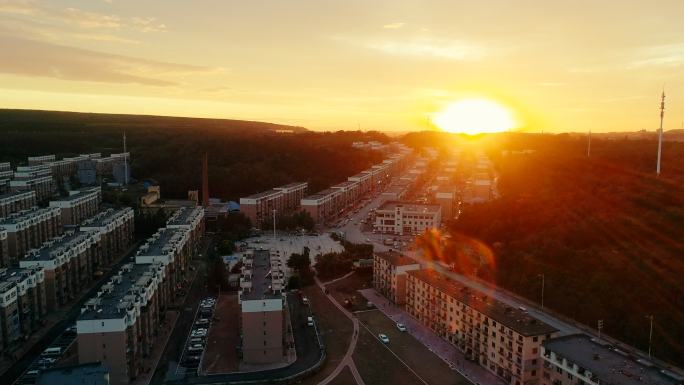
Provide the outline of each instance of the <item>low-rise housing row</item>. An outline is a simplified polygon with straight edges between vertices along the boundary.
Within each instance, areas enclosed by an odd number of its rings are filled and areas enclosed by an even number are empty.
[[[59,208],[51,207],[43,208],[33,207],[33,208],[16,212],[0,220],[0,227],[7,232],[8,258],[3,261],[3,267],[12,264],[16,264],[20,257],[26,254],[30,249],[39,247],[45,242],[62,233],[61,214]]]
[[[374,229],[382,233],[388,233],[398,235],[408,235],[421,233],[432,228],[439,228],[441,225],[441,208],[439,205],[427,204],[418,204],[409,202],[395,201],[388,201],[379,206],[375,213],[375,218]]]
[[[246,215],[255,227],[260,227],[266,223],[270,223],[274,209],[278,214],[298,210],[301,199],[305,196],[308,186],[308,182],[295,182],[266,191],[251,195],[247,197],[240,198],[240,211]]]
[[[9,182],[10,187],[10,191],[16,192],[21,191],[34,191],[38,201],[42,201],[53,196],[55,192],[55,184],[51,175],[43,175],[37,176],[17,179],[17,177]]]
[[[81,223],[79,230],[83,232],[98,232],[101,236],[101,265],[108,265],[114,262],[116,257],[126,251],[131,245],[134,239],[134,232],[135,226],[133,209],[129,207],[119,209],[108,209],[103,211]],[[95,265],[95,271],[100,268],[100,264]]]

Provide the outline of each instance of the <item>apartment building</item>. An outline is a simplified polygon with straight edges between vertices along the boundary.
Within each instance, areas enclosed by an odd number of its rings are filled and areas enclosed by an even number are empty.
[[[458,204],[456,197],[456,193],[454,188],[447,185],[439,185],[435,187],[433,198],[433,202],[441,207],[442,211],[442,217],[447,220],[452,219],[456,216],[457,212]]]
[[[403,305],[406,303],[406,291],[407,287],[406,280],[406,272],[414,270],[419,270],[421,267],[419,263],[413,259],[396,252],[376,252],[373,256],[373,285],[376,291],[382,294],[394,304]]]
[[[13,178],[14,174],[15,173],[11,170],[0,170],[0,180],[8,180]]]
[[[11,166],[10,162],[0,162],[0,172],[2,172],[11,170]]]
[[[41,267],[21,268],[0,269],[0,328],[2,329],[0,347],[4,351],[11,351],[16,344],[41,326],[43,318],[47,311],[45,299],[44,273]]]
[[[21,256],[27,253],[30,249],[40,247],[43,243],[56,236],[62,233],[62,227],[60,209],[52,207],[42,208],[34,207],[30,209],[21,211],[11,214],[7,217],[0,220],[0,228],[3,228],[7,233],[7,238],[9,262],[14,265]]]
[[[52,162],[56,160],[56,156],[54,155],[45,155],[41,156],[32,156],[27,158],[28,160],[28,165],[31,166],[41,165],[42,164]]]
[[[88,219],[81,223],[79,230],[85,232],[98,232],[101,237],[101,260],[94,261],[94,269],[96,272],[102,265],[106,266],[114,262],[117,256],[125,252],[132,243],[134,239],[134,212],[132,208],[127,207],[120,209],[107,209]]]
[[[166,227],[172,229],[184,229],[188,231],[189,240],[193,253],[197,252],[201,246],[200,242],[205,230],[204,211],[203,207],[181,207],[170,216],[166,223]]]
[[[363,195],[367,193],[372,190],[372,174],[368,172],[362,172],[347,178],[347,180],[351,182],[355,182],[358,186],[359,195]]]
[[[304,211],[308,212],[316,223],[323,223],[335,219],[340,214],[344,207],[344,197],[342,193],[339,189],[334,189],[330,188],[308,196],[301,200],[301,206]]]
[[[61,211],[62,225],[77,225],[82,221],[96,214],[99,210],[100,204],[102,200],[102,194],[101,189],[98,185],[97,187],[91,187],[70,191],[68,196],[49,201],[49,207],[58,207]]]
[[[76,323],[77,331],[78,357],[79,364],[101,361],[109,372],[109,380],[111,385],[128,385],[142,370],[142,359],[149,355],[161,327],[167,298],[161,295],[161,287],[164,280],[164,268],[160,263],[142,264],[130,264],[123,266],[99,291],[96,296],[88,300],[82,308]]]
[[[285,285],[283,272],[279,268],[280,262],[277,256],[272,256],[268,250],[252,250],[245,254],[240,279],[239,301],[241,308],[242,359],[245,363],[254,364],[267,364],[285,361],[285,297],[283,293]]]
[[[81,232],[72,230],[43,244],[40,248],[30,250],[26,256],[19,262],[19,266],[23,268],[40,267],[44,270],[47,306],[49,310],[56,310],[71,300],[92,281],[95,274],[96,261],[101,260],[101,237],[99,232]]]
[[[8,243],[7,232],[4,228],[0,227],[0,268],[10,265],[10,259],[8,249]]]
[[[44,175],[42,176],[38,176],[22,178],[20,179],[15,176],[15,178],[9,182],[10,187],[10,191],[14,192],[23,191],[34,191],[36,194],[37,201],[42,201],[53,196],[55,191],[55,184],[51,175]]]
[[[135,260],[136,264],[155,264],[159,263],[163,266],[164,280],[160,294],[163,298],[165,303],[170,302],[173,294],[184,285],[187,274],[189,270],[189,262],[194,252],[191,246],[189,232],[187,229],[177,228],[161,228],[147,240],[148,241],[137,250]]]
[[[357,203],[361,195],[361,191],[358,182],[350,181],[344,181],[344,182],[331,186],[330,189],[339,191],[341,201],[340,203],[344,209],[352,206]]]
[[[36,205],[37,203],[36,195],[34,191],[21,191],[19,192],[11,192],[0,195],[0,218],[6,217],[15,212],[28,209]]]
[[[538,383],[542,375],[541,349],[543,342],[555,336],[557,332],[555,328],[527,314],[526,310],[513,308],[483,293],[463,285],[433,270],[424,269],[407,271],[407,286],[406,309],[408,313],[464,353],[467,358],[473,360],[511,385]]]
[[[273,213],[273,209],[280,213],[297,210],[301,200],[304,197],[309,184],[305,182],[297,182],[278,187],[273,189],[255,194],[240,199],[240,211],[246,215],[255,227],[260,227],[266,223],[271,223]]]
[[[37,380],[36,385],[72,385],[76,384],[83,385],[110,385],[109,372],[105,366],[100,362],[93,362],[91,363],[74,365],[62,366],[46,369],[41,371]]]
[[[609,384],[632,385],[681,385],[684,381],[684,374],[674,371],[647,359],[639,357],[611,346],[608,342],[596,339],[584,334],[573,334],[547,340],[542,344],[543,372],[540,385],[590,385]]]
[[[396,201],[387,201],[380,206],[376,211],[374,229],[380,232],[398,235],[418,234],[432,228],[439,228],[441,224],[441,206],[432,204],[417,204],[408,202]]]

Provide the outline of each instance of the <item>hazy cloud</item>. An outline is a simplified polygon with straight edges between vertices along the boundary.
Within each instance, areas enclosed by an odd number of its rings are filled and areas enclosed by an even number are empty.
[[[647,47],[637,50],[636,55],[634,55],[640,58],[631,62],[629,68],[635,68],[647,66],[679,66],[684,64],[684,43],[680,43],[676,44],[670,44]]]
[[[387,24],[382,27],[385,29],[397,29],[402,28],[405,24],[402,22],[397,22],[393,23]]]
[[[398,56],[428,57],[459,61],[466,60],[476,60],[485,56],[485,51],[484,47],[464,41],[452,40],[424,39],[416,39],[414,40],[372,40],[366,41],[363,45],[367,48],[388,54]]]
[[[13,52],[0,61],[0,72],[28,76],[48,77],[66,80],[114,83],[131,83],[155,86],[169,86],[178,85],[178,79],[187,75],[214,72],[214,68],[156,61],[120,55],[107,54],[95,51],[24,39],[4,36],[0,36],[0,52]]]

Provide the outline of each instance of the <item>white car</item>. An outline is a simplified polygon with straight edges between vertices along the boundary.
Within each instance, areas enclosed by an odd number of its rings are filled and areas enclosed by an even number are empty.
[[[401,323],[397,323],[396,326],[398,330],[402,332],[406,332],[407,330],[406,326],[405,325]]]
[[[204,346],[200,344],[195,344],[188,347],[188,351],[200,351],[204,350]]]
[[[384,334],[378,334],[378,337],[383,343],[388,344],[390,341],[388,337]]]

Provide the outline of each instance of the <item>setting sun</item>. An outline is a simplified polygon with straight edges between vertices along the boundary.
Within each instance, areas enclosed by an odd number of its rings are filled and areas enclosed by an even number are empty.
[[[465,99],[448,104],[443,110],[435,114],[433,119],[435,124],[444,131],[455,133],[475,134],[501,132],[507,131],[515,127],[517,123],[510,110],[506,107],[494,101],[486,99]]]

